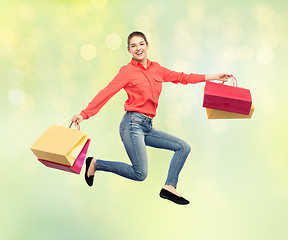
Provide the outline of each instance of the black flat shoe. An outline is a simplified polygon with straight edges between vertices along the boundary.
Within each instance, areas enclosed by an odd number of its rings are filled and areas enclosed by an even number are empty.
[[[86,160],[86,164],[85,179],[86,183],[91,187],[93,184],[94,179],[94,175],[93,175],[89,177],[88,178],[87,172],[88,174],[88,170],[92,160],[93,160],[93,157],[88,157]]]
[[[171,201],[177,204],[184,205],[190,204],[189,203],[189,201],[182,197],[180,197],[167,190],[163,188],[162,188],[159,195],[160,195],[161,198],[170,200]]]

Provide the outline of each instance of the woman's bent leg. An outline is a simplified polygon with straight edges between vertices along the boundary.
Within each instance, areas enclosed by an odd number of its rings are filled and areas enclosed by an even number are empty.
[[[152,130],[147,133],[145,139],[146,145],[149,146],[157,148],[165,149],[174,151],[174,154],[171,160],[168,173],[167,179],[165,183],[165,185],[171,185],[175,187],[176,188],[178,182],[178,178],[181,170],[191,150],[191,149],[190,145],[186,143],[186,142],[179,138],[171,135],[162,131],[157,130],[153,128],[152,129]]]
[[[129,118],[123,118],[123,119],[120,125],[120,135],[122,140],[128,156],[132,164],[132,166],[128,164],[122,162],[106,161],[97,159],[96,164],[96,170],[111,172],[119,175],[126,178],[137,181],[143,181],[147,177],[148,171],[147,156],[145,143],[144,138],[144,134],[142,130],[141,125],[131,122]]]

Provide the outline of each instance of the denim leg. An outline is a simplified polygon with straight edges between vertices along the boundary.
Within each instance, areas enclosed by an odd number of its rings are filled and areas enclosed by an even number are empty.
[[[146,145],[149,146],[157,148],[165,149],[174,151],[174,154],[171,160],[168,173],[167,179],[165,183],[165,185],[172,185],[176,188],[178,182],[178,178],[181,170],[191,150],[191,146],[181,139],[164,132],[152,128],[147,134],[146,132],[145,141]]]
[[[123,118],[119,128],[120,134],[122,140],[128,156],[132,164],[132,166],[128,164],[121,162],[107,161],[101,160],[97,160],[96,165],[96,169],[102,171],[111,172],[130,179],[138,181],[143,181],[147,177],[148,171],[147,156],[143,130],[141,125],[136,122],[131,121],[130,117]]]

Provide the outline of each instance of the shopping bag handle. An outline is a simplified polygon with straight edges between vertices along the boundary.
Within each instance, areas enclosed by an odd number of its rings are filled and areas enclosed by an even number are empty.
[[[75,127],[75,129],[77,125],[79,132],[80,130],[80,125],[78,121],[79,120],[76,120]],[[75,122],[71,121],[71,123],[69,127],[70,128],[71,128],[73,123]]]
[[[80,125],[78,121],[79,120],[76,120],[75,129],[77,125],[78,130],[80,130]],[[66,122],[62,124],[62,126],[66,125],[70,120],[66,121]],[[73,123],[75,122],[71,121],[71,123],[69,127],[70,128],[71,128]]]
[[[232,74],[230,79],[232,79],[232,86],[234,87],[238,87],[238,83],[235,77],[234,78],[234,74],[233,76]],[[226,82],[224,81],[221,83],[223,84]]]

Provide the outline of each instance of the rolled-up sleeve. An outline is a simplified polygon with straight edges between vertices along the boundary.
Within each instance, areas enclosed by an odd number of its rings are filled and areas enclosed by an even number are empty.
[[[203,74],[196,74],[190,73],[192,74],[186,74],[182,72],[178,72],[170,70],[164,67],[160,66],[161,70],[163,74],[163,81],[166,82],[171,82],[177,84],[179,83],[184,84],[192,84],[205,81],[205,75]]]

